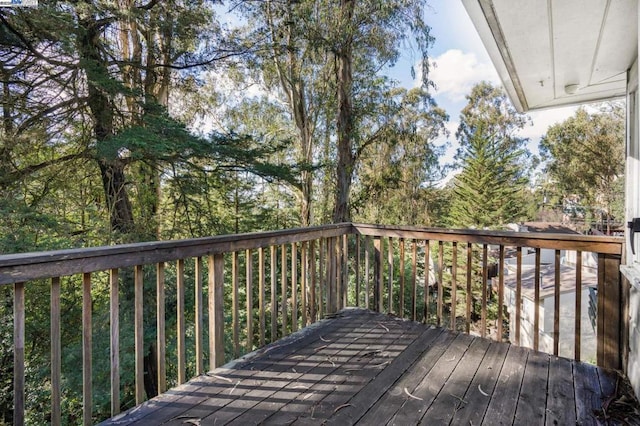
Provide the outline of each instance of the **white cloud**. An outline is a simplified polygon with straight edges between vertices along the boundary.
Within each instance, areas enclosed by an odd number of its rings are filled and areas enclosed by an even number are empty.
[[[474,52],[466,53],[458,49],[450,49],[433,59],[431,68],[430,77],[437,86],[436,96],[444,96],[453,102],[458,102],[463,101],[465,96],[470,93],[473,85],[483,80],[489,81],[495,84],[500,84],[500,80],[496,71],[491,62],[480,62]]]
[[[533,140],[541,137],[545,135],[549,127],[553,125],[561,122],[573,115],[578,108],[578,106],[568,106],[570,107],[565,107],[536,111],[532,111],[527,114],[532,118],[533,126],[527,126],[519,132],[519,136],[529,138]]]

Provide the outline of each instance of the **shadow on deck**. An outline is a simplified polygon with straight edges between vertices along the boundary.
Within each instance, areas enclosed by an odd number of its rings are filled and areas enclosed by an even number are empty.
[[[608,418],[614,424],[623,423],[623,413],[612,404],[624,380],[616,373],[590,365],[510,345],[457,333],[360,309],[348,309],[243,358],[189,382],[103,423],[107,425],[139,424],[195,425],[304,424],[450,424],[461,425],[534,424],[563,425],[604,423]],[[639,419],[629,419],[631,424],[640,424]]]

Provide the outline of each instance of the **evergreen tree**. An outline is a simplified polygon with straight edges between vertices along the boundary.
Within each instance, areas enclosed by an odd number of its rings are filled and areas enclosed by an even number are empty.
[[[624,183],[623,185],[625,145],[624,141],[625,131],[625,109],[619,104],[605,104],[596,112],[591,113],[582,107],[574,115],[563,122],[550,127],[540,143],[540,150],[548,161],[546,169],[548,176],[554,185],[549,188],[551,196],[558,196],[563,199],[571,195],[578,195],[583,203],[598,210],[606,218],[623,217]]]
[[[502,89],[494,87],[485,81],[475,86],[467,97],[468,103],[462,111],[456,137],[460,145],[455,158],[463,170],[455,177],[450,219],[452,226],[463,227],[494,228],[522,217],[525,210],[525,187],[528,181],[530,154],[525,145],[528,139],[518,137],[517,132],[527,124],[527,117],[517,112],[511,104]]]

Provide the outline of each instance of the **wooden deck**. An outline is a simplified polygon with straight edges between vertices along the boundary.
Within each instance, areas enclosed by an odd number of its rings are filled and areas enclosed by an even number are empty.
[[[448,331],[363,310],[349,309],[235,362],[213,371],[102,424],[181,425],[246,425],[253,424],[294,425],[320,424],[407,425],[412,424],[495,425],[502,424],[589,425],[604,419],[603,404],[607,405],[617,388],[618,374],[585,364],[501,343]]]

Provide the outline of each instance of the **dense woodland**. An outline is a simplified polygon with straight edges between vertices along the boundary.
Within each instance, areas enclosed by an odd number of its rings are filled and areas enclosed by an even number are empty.
[[[533,157],[519,132],[531,121],[515,111],[502,89],[482,81],[469,92],[456,134],[448,134],[445,126],[450,116],[433,100],[435,85],[429,80],[429,51],[435,42],[428,23],[434,16],[425,0],[275,0],[215,2],[211,1],[147,0],[64,1],[42,0],[37,8],[0,8],[0,254],[154,240],[166,240],[348,221],[429,226],[499,228],[509,222],[551,217],[562,209],[564,199],[579,200],[588,220],[622,216],[624,108],[616,104],[580,109],[572,118],[551,128],[541,143],[541,157]],[[46,407],[48,300],[46,283],[30,286],[27,340],[31,407]],[[12,304],[10,291],[3,288],[0,312],[0,421],[11,422]],[[416,58],[416,87],[407,89],[390,77],[388,71],[406,51]],[[64,420],[73,425],[80,420],[79,376],[66,375]],[[76,283],[64,281],[67,324],[80,324],[80,298]],[[70,327],[64,335],[66,372],[78,363],[80,340],[78,329]],[[106,293],[96,292],[95,315],[107,315],[108,301]],[[443,164],[446,140],[459,145],[453,164]],[[47,409],[29,411],[34,425],[47,421]],[[123,409],[132,405],[131,390],[124,385]],[[108,337],[97,332],[95,347],[108,346]],[[96,401],[102,410],[109,410],[106,389],[103,401]],[[132,359],[123,357],[123,369],[132,368]],[[133,314],[124,307],[122,324]],[[457,169],[455,177],[445,182],[444,176]]]

